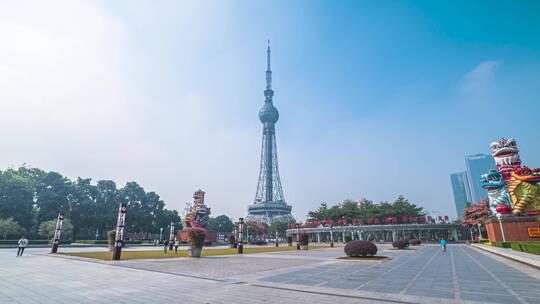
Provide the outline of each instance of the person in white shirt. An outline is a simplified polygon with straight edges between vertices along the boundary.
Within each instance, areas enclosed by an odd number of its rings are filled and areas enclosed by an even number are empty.
[[[25,236],[22,236],[20,240],[18,242],[18,248],[17,257],[21,256],[22,257],[25,247],[27,246],[29,241],[28,240]]]

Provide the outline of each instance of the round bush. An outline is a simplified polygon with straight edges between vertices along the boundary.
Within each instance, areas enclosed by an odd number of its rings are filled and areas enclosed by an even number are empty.
[[[407,248],[409,246],[409,242],[405,240],[397,240],[393,242],[392,245],[394,248],[403,249]]]
[[[421,244],[421,241],[417,239],[413,239],[409,240],[410,244],[414,246],[417,246]]]
[[[307,246],[309,242],[309,235],[306,233],[300,233],[298,236],[299,240],[299,244],[303,246]]]
[[[376,245],[369,241],[363,240],[355,240],[347,243],[344,249],[345,254],[350,257],[367,256],[372,256],[376,254],[378,250]]]

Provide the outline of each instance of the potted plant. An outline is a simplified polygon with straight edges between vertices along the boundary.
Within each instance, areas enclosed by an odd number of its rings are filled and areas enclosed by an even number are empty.
[[[299,237],[299,241],[300,249],[303,250],[308,250],[309,236],[307,233],[300,233],[298,237]]]
[[[203,229],[197,228],[193,228],[189,231],[188,235],[188,239],[190,246],[188,249],[188,256],[190,257],[199,258],[201,255],[206,235],[206,231]]]
[[[228,236],[228,240],[229,248],[234,248],[238,247],[236,245],[236,240],[235,236],[231,234],[231,235]]]
[[[107,242],[109,251],[111,251],[112,253],[113,250],[116,238],[116,230],[111,230],[107,232],[107,236],[108,238]]]

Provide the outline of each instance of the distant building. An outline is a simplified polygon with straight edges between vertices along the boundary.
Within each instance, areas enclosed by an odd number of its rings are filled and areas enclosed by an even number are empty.
[[[472,199],[471,194],[468,177],[467,176],[467,172],[463,171],[463,172],[454,173],[450,175],[451,182],[457,216],[459,218],[463,218],[464,207],[467,202],[472,203]]]
[[[491,155],[483,154],[476,154],[476,155],[465,156],[466,169],[470,192],[473,203],[477,203],[482,199],[487,197],[487,191],[481,187],[480,176],[485,173],[492,169],[496,169],[496,165]]]

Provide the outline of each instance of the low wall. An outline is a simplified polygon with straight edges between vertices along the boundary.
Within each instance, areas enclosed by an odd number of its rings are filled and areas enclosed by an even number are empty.
[[[540,241],[540,236],[531,236],[530,234],[529,227],[533,230],[540,229],[540,217],[507,217],[501,219],[506,242],[515,241]],[[486,228],[490,242],[502,242],[503,240],[499,220],[495,218],[486,221]]]

